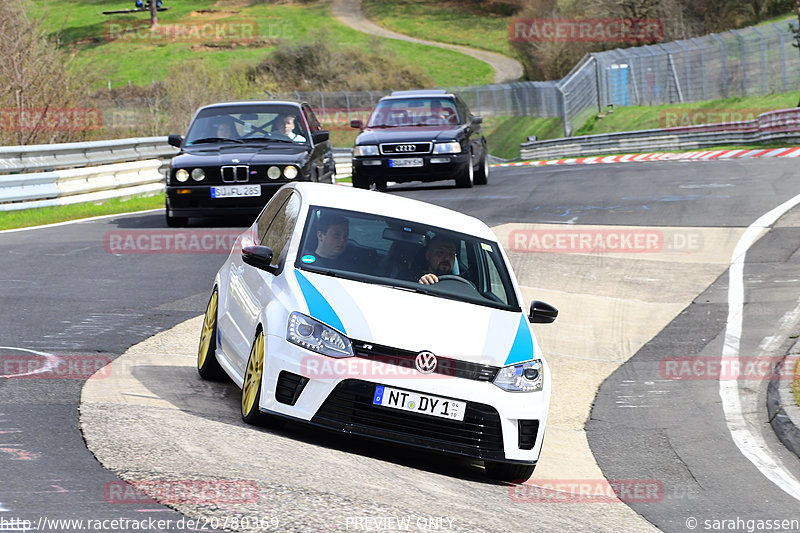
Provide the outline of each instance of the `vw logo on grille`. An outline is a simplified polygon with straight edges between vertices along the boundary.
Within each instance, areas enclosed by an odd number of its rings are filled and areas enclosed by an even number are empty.
[[[397,145],[395,149],[398,152],[412,152],[416,151],[416,145],[412,144],[406,144],[402,145]]]
[[[418,354],[415,359],[415,368],[421,373],[426,374],[430,374],[436,369],[437,365],[437,360],[435,355],[431,352],[427,351],[423,351]]]

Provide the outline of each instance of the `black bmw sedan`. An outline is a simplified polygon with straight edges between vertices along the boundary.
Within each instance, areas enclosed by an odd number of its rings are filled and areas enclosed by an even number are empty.
[[[215,104],[198,109],[185,136],[169,135],[169,143],[181,149],[171,163],[166,185],[166,219],[169,226],[185,226],[189,217],[258,214],[275,192],[286,183],[296,181],[316,181],[334,183],[335,166],[328,131],[322,129],[309,104],[289,101],[253,101]]]
[[[359,120],[350,121],[352,127],[361,129],[354,146],[352,183],[354,187],[368,188],[374,184],[378,190],[384,189],[389,181],[394,182],[454,180],[459,187],[486,184],[489,170],[487,145],[482,132],[482,119],[471,114],[467,106],[460,97],[442,90],[421,90],[417,91],[396,91],[380,100],[365,125]]]

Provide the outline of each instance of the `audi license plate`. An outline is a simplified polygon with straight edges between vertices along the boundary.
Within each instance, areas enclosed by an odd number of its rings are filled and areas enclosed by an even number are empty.
[[[423,166],[423,158],[405,158],[403,159],[389,159],[390,167],[396,168],[419,167]]]
[[[459,421],[463,421],[465,413],[466,402],[454,400],[381,386],[377,386],[374,395],[373,404],[391,408],[419,413]]]
[[[214,198],[243,197],[255,197],[261,195],[261,187],[259,183],[254,185],[225,186],[215,187],[211,187],[211,197]]]

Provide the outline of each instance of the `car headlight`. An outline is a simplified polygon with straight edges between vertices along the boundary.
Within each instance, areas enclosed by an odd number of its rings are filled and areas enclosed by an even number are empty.
[[[270,166],[267,172],[268,177],[273,180],[278,179],[281,175],[281,171],[279,167],[275,166]]]
[[[183,169],[178,169],[175,174],[175,178],[180,182],[186,182],[189,178],[189,174],[187,170]]]
[[[297,312],[292,312],[289,318],[286,337],[287,341],[315,352],[328,356],[338,358],[350,357],[354,355],[350,340],[332,328],[312,318]]]
[[[196,181],[202,181],[205,177],[205,172],[200,168],[196,168],[192,170],[191,175],[192,179]]]
[[[360,146],[355,146],[354,151],[354,156],[358,157],[359,156],[375,156],[379,155],[378,147],[375,145],[364,145]]]
[[[433,154],[454,154],[461,153],[461,146],[459,142],[452,142],[438,143],[434,145]]]
[[[298,176],[298,171],[297,167],[291,165],[287,166],[286,166],[283,172],[284,176],[288,179],[293,179]]]
[[[493,383],[502,389],[509,392],[535,392],[543,390],[543,362],[539,359],[527,362],[503,367],[495,378]]]

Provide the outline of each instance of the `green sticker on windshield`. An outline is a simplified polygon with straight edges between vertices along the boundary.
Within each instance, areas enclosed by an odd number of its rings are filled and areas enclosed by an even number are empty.
[[[486,243],[481,243],[481,245],[482,249],[490,253],[493,253],[493,249],[492,246]]]
[[[316,261],[316,257],[312,255],[306,255],[301,258],[301,260],[302,262],[307,263],[312,263]]]

